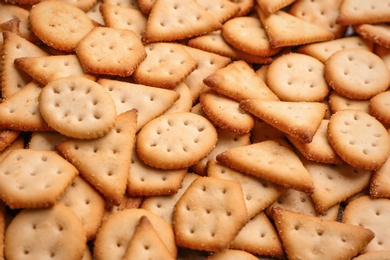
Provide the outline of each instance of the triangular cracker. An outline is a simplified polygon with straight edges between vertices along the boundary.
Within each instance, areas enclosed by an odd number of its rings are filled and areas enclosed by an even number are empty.
[[[312,193],[314,188],[312,178],[304,166],[299,158],[288,144],[288,143],[282,140],[270,140],[254,144],[232,148],[220,154],[216,157],[217,161],[225,165],[238,171],[252,175],[275,183],[288,188],[292,188],[309,193]]]
[[[83,76],[95,81],[96,76],[91,74],[86,74],[83,69],[76,55],[72,54],[67,55],[57,55],[53,56],[33,57],[23,57],[15,59],[15,64],[21,69],[28,74],[35,80],[39,82],[44,85],[48,84],[51,81],[62,77],[75,76]]]
[[[228,20],[234,16],[240,11],[240,7],[235,3],[227,0],[216,0],[212,1],[206,0],[196,0],[196,2],[216,18],[219,22],[223,23]]]
[[[169,259],[173,260],[175,259],[168,250],[166,246],[146,216],[142,216],[137,226],[131,239],[128,244],[123,260],[141,259]]]
[[[287,6],[295,1],[296,0],[271,0],[273,1],[265,0],[256,0],[257,4],[258,4],[265,14],[269,15]]]
[[[9,98],[0,103],[0,128],[5,129],[11,129],[21,131],[45,131],[52,130],[44,120],[41,115],[39,111],[39,105],[38,98],[42,90],[42,88],[38,82],[32,81],[16,93]]]
[[[274,208],[272,215],[287,255],[291,259],[350,259],[362,251],[367,244],[374,238],[374,233],[370,230],[362,227],[330,220],[323,220],[316,217],[304,215],[280,208]]]
[[[285,256],[283,247],[280,239],[276,229],[264,212],[261,212],[255,216],[243,227],[235,238],[232,242],[231,247],[233,249],[237,249],[244,250],[253,254],[278,258],[282,258]]]
[[[3,32],[4,41],[2,48],[2,73],[1,78],[2,98],[8,98],[17,92],[33,79],[26,73],[17,69],[14,64],[14,59],[21,57],[29,57],[48,56],[48,54],[37,46],[25,39],[18,35],[14,33],[8,32]]]
[[[135,136],[137,115],[135,110],[132,110],[118,115],[115,125],[108,134],[100,138],[92,140],[69,139],[62,142],[55,147],[64,157],[78,168],[82,176],[107,198],[115,204],[119,204],[126,191],[127,180],[131,162],[131,154]]]
[[[205,85],[203,82],[204,78],[220,68],[224,67],[231,62],[231,59],[224,56],[209,52],[183,45],[185,49],[196,61],[198,65],[196,69],[189,74],[184,80],[184,83],[189,87],[191,94],[192,98],[192,102],[195,103],[198,99],[202,90],[204,89]]]
[[[242,100],[240,104],[243,109],[250,112],[254,115],[283,132],[303,142],[308,143],[312,141],[313,137],[321,123],[321,122],[324,117],[328,107],[324,104],[319,102],[298,102],[276,101],[267,101],[256,99]]]
[[[133,8],[132,8],[104,3],[100,5],[100,11],[104,20],[106,26],[108,27],[122,29],[127,29],[131,30],[136,33],[137,36],[141,39],[141,38],[146,26],[147,18],[141,11]]]
[[[175,101],[179,98],[179,94],[176,91],[152,87],[143,85],[108,79],[99,79],[98,83],[108,90],[112,96],[116,105],[117,113],[119,114],[132,109],[137,109],[137,131],[141,129],[148,121],[155,118],[163,113],[172,106]]]
[[[317,25],[312,24],[306,21],[300,19],[284,11],[280,10],[268,16],[264,14],[260,7],[257,7],[256,9],[263,24],[268,36],[270,40],[270,43],[273,48],[280,47],[290,46],[294,46],[316,42],[332,40],[334,37],[333,33],[327,29]]]
[[[178,40],[196,36],[220,29],[222,25],[218,20],[204,9],[194,0],[156,0],[150,12],[147,24],[142,38],[145,42],[168,41]]]
[[[267,87],[264,81],[260,78],[249,64],[243,60],[239,60],[229,64],[225,67],[218,70],[204,79],[204,83],[215,91],[238,101],[244,100],[250,98],[257,98],[267,100],[279,100],[277,96]]]

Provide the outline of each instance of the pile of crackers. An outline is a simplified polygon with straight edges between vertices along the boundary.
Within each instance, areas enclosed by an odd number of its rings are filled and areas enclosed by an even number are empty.
[[[4,0],[0,2],[1,90],[0,115],[0,259],[315,259],[390,259],[390,41],[390,0],[122,0]]]

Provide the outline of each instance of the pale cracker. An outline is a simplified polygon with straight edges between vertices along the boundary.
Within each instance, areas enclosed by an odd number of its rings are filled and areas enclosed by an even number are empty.
[[[374,170],[379,168],[386,160],[390,153],[390,145],[389,134],[383,125],[377,120],[375,118],[364,112],[353,110],[342,110],[332,115],[330,119],[328,127],[328,138],[330,143],[338,155],[346,162],[354,167],[369,170]]]
[[[316,58],[322,62],[325,62],[331,55],[337,51],[348,48],[362,48],[371,51],[373,50],[373,43],[367,40],[366,40],[359,36],[349,36],[347,37],[334,39],[329,41],[314,43],[303,45],[298,48],[298,52],[306,54],[312,56]]]
[[[257,260],[258,258],[250,253],[242,250],[228,249],[223,251],[214,253],[205,259],[208,260],[231,260],[238,259],[253,260]]]
[[[51,0],[53,1],[43,1],[33,6],[30,11],[29,20],[31,28],[35,35],[47,45],[59,50],[68,52],[72,52],[78,43],[88,32],[94,28],[94,25],[85,12],[72,4],[61,1]]]
[[[87,182],[80,176],[76,176],[72,183],[68,187],[65,191],[58,203],[63,204],[73,210],[80,219],[83,226],[86,232],[87,240],[93,239],[96,235],[100,226],[103,216],[105,208],[105,202],[104,198],[100,195],[96,189]]]
[[[272,1],[262,0],[256,0],[256,1],[258,5],[263,11],[265,14],[269,15],[289,5],[294,2],[296,1],[294,0],[276,0]]]
[[[115,122],[117,114],[115,104],[110,94],[96,82],[86,78],[78,76],[62,78],[52,81],[43,88],[39,96],[39,111],[48,125],[57,131],[66,136],[78,138],[94,139],[102,136],[109,132]]]
[[[61,204],[57,204],[52,207],[45,209],[24,209],[14,217],[6,231],[5,244],[5,257],[8,259],[25,259],[29,258],[34,259],[50,258],[67,259],[81,259],[86,248],[86,234],[81,222],[75,213],[67,207]]]
[[[387,91],[380,93],[372,98],[369,102],[369,113],[376,118],[385,125],[390,125],[390,115],[388,112],[390,108],[390,91]]]
[[[175,88],[180,83],[197,67],[197,62],[180,44],[170,43],[153,43],[145,46],[147,57],[142,61],[134,72],[133,77],[136,83],[162,88],[171,89]]]
[[[190,112],[193,103],[192,99],[192,95],[190,90],[188,86],[183,82],[173,89],[179,94],[179,99],[177,99],[173,105],[167,110],[163,113],[167,114],[169,113],[184,112]]]
[[[203,0],[196,0],[197,3],[201,6],[208,12],[214,16],[219,22],[223,23],[227,21],[236,15],[240,11],[240,7],[235,3],[230,1],[224,0],[217,0],[213,1]]]
[[[363,38],[373,42],[374,43],[382,46],[386,48],[390,48],[390,27],[388,24],[382,23],[384,24],[362,24],[356,25],[353,27],[357,34],[361,35]]]
[[[1,161],[0,167],[1,177],[1,189],[0,197],[10,208],[40,208],[53,206],[58,200],[68,186],[78,174],[78,170],[70,163],[53,151],[34,150],[26,149],[14,149]]]
[[[132,237],[140,220],[143,216],[147,217],[158,234],[166,246],[172,257],[177,257],[177,248],[175,241],[174,233],[171,226],[164,220],[155,214],[143,209],[125,209],[125,210],[112,214],[103,222],[94,242],[93,254],[96,260],[110,259],[114,258],[118,259],[122,259],[125,255],[128,244]]]
[[[372,198],[390,198],[390,181],[389,177],[390,161],[390,156],[383,165],[377,170],[373,172],[372,178],[370,183],[369,194]]]
[[[217,128],[217,133],[218,137],[217,142],[215,146],[211,152],[204,158],[196,164],[191,166],[191,170],[198,174],[203,176],[207,174],[208,163],[214,160],[218,154],[226,150],[231,148],[250,144],[250,134],[239,134],[225,130],[221,128]]]
[[[159,116],[169,109],[179,97],[179,95],[176,91],[165,89],[152,87],[140,84],[137,84],[123,81],[102,78],[97,81],[101,85],[109,92],[115,103],[116,109],[118,114],[125,112],[132,109],[137,109],[137,132],[149,121]]]
[[[211,90],[203,91],[200,97],[200,102],[205,113],[210,121],[216,126],[226,130],[240,134],[245,134],[250,132],[254,126],[254,120],[253,116],[249,113],[243,110],[239,106],[239,102],[228,97],[222,95],[210,89]]]
[[[163,115],[147,123],[138,134],[136,144],[138,157],[146,164],[153,167],[165,169],[179,169],[186,168],[198,162],[210,153],[217,141],[217,133],[215,127],[204,117],[188,112],[178,113]]]
[[[277,232],[274,226],[270,220],[263,211],[261,212],[249,220],[247,224],[244,226],[233,240],[231,244],[231,248],[234,249],[245,250],[245,251],[256,255],[260,255],[268,257],[279,258],[285,257],[284,250],[281,241]]]
[[[343,96],[339,94],[335,91],[331,90],[330,94],[328,97],[328,104],[332,114],[336,113],[338,111],[347,109],[358,110],[364,112],[369,113],[369,108],[370,100],[363,100],[351,99]]]
[[[46,132],[38,131],[36,131],[32,133],[30,138],[27,144],[28,149],[39,150],[51,150],[55,151],[55,146],[65,139],[66,137],[63,135],[59,133],[54,131]]]
[[[342,222],[354,225],[363,227],[371,230],[375,233],[375,237],[366,247],[363,252],[369,252],[376,251],[389,250],[390,246],[390,242],[388,234],[390,227],[388,220],[390,213],[390,200],[382,198],[374,199],[367,196],[363,196],[350,202],[345,208],[342,218]]]
[[[173,226],[177,245],[193,249],[207,251],[220,251],[228,248],[231,242],[248,220],[243,194],[240,184],[237,182],[212,178],[213,177],[199,177],[191,183],[191,184],[177,202],[173,214]]]
[[[354,24],[374,23],[389,22],[390,18],[388,15],[390,8],[389,1],[387,0],[382,1],[370,0],[343,0],[339,8],[339,15],[336,23],[349,25]]]
[[[207,176],[215,178],[229,180],[239,182],[241,185],[244,195],[246,207],[248,212],[248,216],[250,219],[265,209],[275,201],[286,189],[269,181],[237,171],[222,164],[217,162],[216,160],[210,160],[208,163]]]
[[[167,223],[172,224],[172,217],[174,208],[176,203],[189,186],[196,178],[200,177],[199,175],[191,173],[187,173],[184,178],[179,189],[175,194],[164,196],[149,196],[144,198],[140,207],[157,215],[163,218]]]
[[[361,227],[332,220],[322,220],[316,217],[304,215],[280,208],[274,208],[272,216],[274,220],[286,252],[288,258],[305,259],[313,258],[350,259],[362,251],[367,244],[374,238],[375,234],[371,230]],[[303,249],[302,242],[307,245]]]

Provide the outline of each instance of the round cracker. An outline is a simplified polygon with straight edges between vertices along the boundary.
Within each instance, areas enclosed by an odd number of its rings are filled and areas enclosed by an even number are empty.
[[[146,164],[153,167],[165,169],[181,169],[186,168],[196,163],[209,154],[214,147],[217,141],[217,132],[214,126],[207,119],[202,116],[188,112],[176,113],[163,115],[149,122],[142,128],[137,137],[136,147],[138,157]]]
[[[332,88],[341,95],[351,99],[369,99],[378,94],[386,90],[390,84],[390,72],[383,60],[375,54],[367,50],[360,48],[351,48],[337,51],[329,57],[325,63],[324,74],[326,80],[330,87]]]
[[[370,115],[364,112],[356,110],[342,110],[334,114],[333,114],[329,121],[328,128],[328,138],[331,145],[339,156],[346,162],[352,166],[363,169],[372,170],[379,168],[386,160],[390,153],[390,142],[388,132],[379,121]]]
[[[72,4],[62,1],[51,0],[53,1],[43,1],[33,6],[30,11],[29,20],[33,33],[47,45],[56,49],[69,52],[73,51],[76,45],[94,26],[91,20],[84,11]]]
[[[369,102],[369,108],[370,114],[374,116],[376,118],[381,122],[385,124],[390,125],[390,112],[389,114],[390,108],[390,91],[386,91],[379,94],[372,98]]]
[[[94,139],[102,136],[109,132],[116,120],[116,106],[110,94],[99,84],[91,80],[81,77],[75,76],[57,79],[51,82],[44,87],[39,97],[39,109],[42,116],[47,123],[54,129],[65,136],[83,139]]]
[[[69,208],[61,204],[57,204],[49,209],[26,209],[21,211],[11,222],[6,231],[5,238],[5,253],[6,259],[81,259],[86,248],[86,244],[87,240],[85,231],[80,220],[74,212]]]

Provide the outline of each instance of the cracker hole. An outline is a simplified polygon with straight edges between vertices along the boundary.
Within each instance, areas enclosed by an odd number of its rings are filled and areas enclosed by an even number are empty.
[[[376,211],[375,214],[377,216],[381,215],[380,214],[380,211]]]
[[[354,59],[352,56],[348,56],[348,60],[351,61],[355,60]]]
[[[212,232],[211,235],[211,237],[215,237],[216,233],[214,232]]]
[[[298,231],[300,229],[300,225],[299,224],[295,224],[297,225],[294,225],[294,229]]]
[[[324,230],[320,229],[318,231],[317,229],[317,234],[318,236],[322,236],[324,234]]]
[[[206,186],[202,186],[202,191],[206,192],[207,189]]]
[[[113,176],[114,174],[112,171],[108,171],[107,176]]]
[[[58,229],[59,231],[63,231],[64,229],[65,228],[61,225],[58,225]]]
[[[229,218],[232,214],[232,212],[231,211],[227,211],[226,214]]]
[[[302,198],[300,199],[302,203],[305,203],[306,201],[306,199],[304,198]]]
[[[149,250],[150,246],[148,245],[144,245],[144,249],[147,250]]]
[[[204,127],[198,127],[198,132],[202,132],[206,129]]]
[[[368,155],[369,153],[370,152],[366,149],[363,149],[362,151],[364,155]]]
[[[27,255],[31,252],[27,249],[24,249],[23,252],[26,256]]]
[[[190,231],[191,234],[194,234],[195,233],[195,229],[193,228],[191,228]]]
[[[162,181],[166,181],[167,179],[166,175],[165,177],[164,175],[162,178]]]
[[[211,213],[211,209],[206,209],[206,213],[209,214]]]
[[[97,113],[94,113],[94,118],[98,120],[101,119],[101,115]]]
[[[252,199],[251,196],[247,195],[249,196],[246,196],[246,200],[249,201]]]
[[[161,204],[157,204],[156,206],[157,208],[161,208],[163,206]]]
[[[383,242],[382,241],[378,241],[378,245],[382,246],[383,244]]]
[[[51,258],[54,258],[56,254],[54,253],[56,252],[51,252],[50,255]]]

